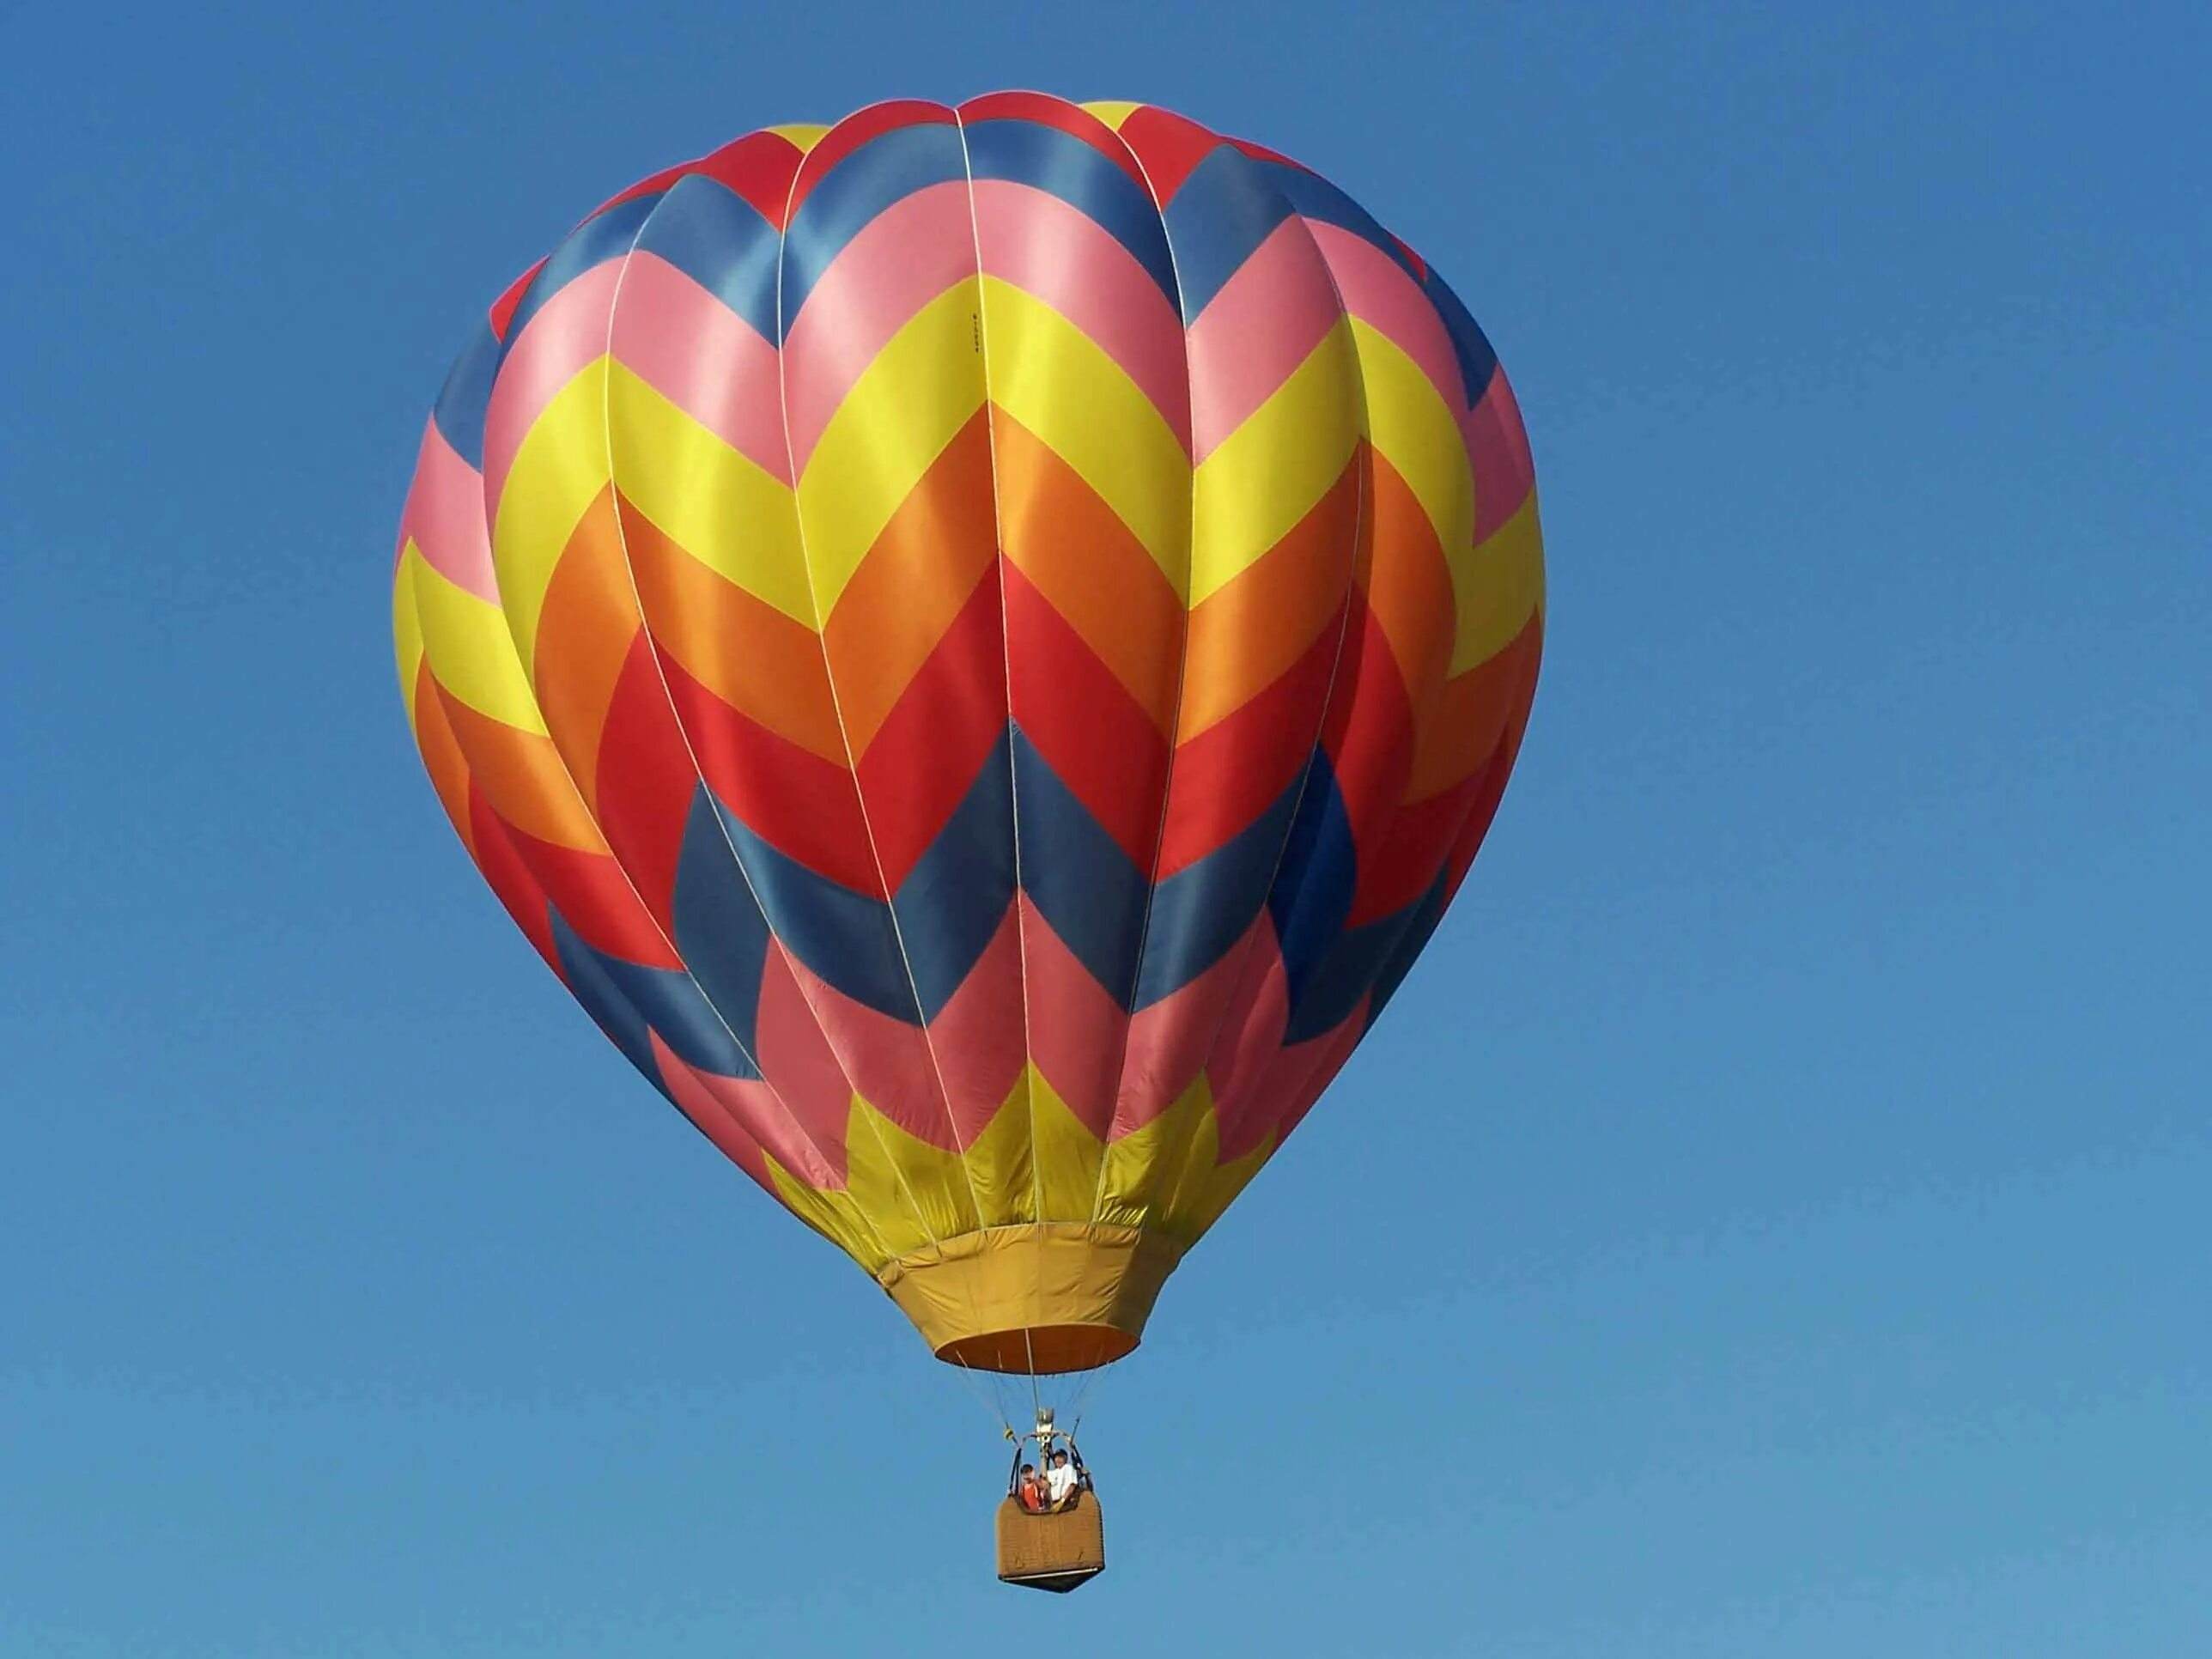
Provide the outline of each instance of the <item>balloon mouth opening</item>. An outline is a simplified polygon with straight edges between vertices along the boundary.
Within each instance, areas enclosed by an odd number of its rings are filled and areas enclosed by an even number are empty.
[[[1104,1325],[1065,1324],[980,1333],[945,1344],[936,1350],[937,1358],[969,1369],[1017,1375],[1054,1376],[1097,1369],[1122,1358],[1139,1346],[1139,1334]]]
[[[1138,1346],[1158,1292],[1183,1254],[1182,1242],[1133,1227],[1103,1224],[1047,1222],[994,1227],[945,1239],[887,1263],[878,1279],[940,1360],[969,1369],[1016,1375],[1057,1375],[1094,1369],[1124,1357]]]

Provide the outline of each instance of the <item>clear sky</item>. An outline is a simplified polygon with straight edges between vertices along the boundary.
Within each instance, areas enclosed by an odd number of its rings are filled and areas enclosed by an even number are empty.
[[[2212,28],[2198,5],[1023,3],[323,5],[0,7],[0,307],[11,320],[0,428],[0,1653],[10,1659],[686,1659],[697,1655],[1492,1654],[1528,1659],[2212,1653],[2212,1018],[2207,416],[2212,342],[2203,89]],[[1492,837],[1436,945],[1328,1101],[1171,1285],[1145,1350],[1101,1387],[1085,1439],[1107,1489],[1113,1567],[1066,1601],[994,1584],[988,1522],[1004,1464],[994,1424],[853,1267],[768,1205],[647,1089],[529,955],[441,818],[407,738],[387,641],[390,547],[424,410],[481,307],[586,209],[635,178],[757,125],[1010,86],[1162,102],[1319,167],[1430,256],[1482,319],[1516,381],[1534,443],[1550,559],[1550,644],[1527,750]]]

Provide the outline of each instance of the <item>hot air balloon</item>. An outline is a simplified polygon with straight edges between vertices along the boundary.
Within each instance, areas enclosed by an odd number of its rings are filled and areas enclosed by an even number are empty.
[[[1470,313],[1421,258],[1314,171],[1158,107],[1006,92],[960,104],[885,102],[833,125],[766,129],[646,179],[600,206],[497,301],[449,374],[425,430],[398,542],[393,610],[399,682],[430,781],[483,877],[553,972],[637,1070],[771,1198],[860,1264],[945,1361],[978,1371],[1048,1376],[1102,1366],[1133,1350],[1174,1268],[1290,1135],[1381,1014],[1464,879],[1511,772],[1537,679],[1545,603],[1533,467],[1513,393]]]

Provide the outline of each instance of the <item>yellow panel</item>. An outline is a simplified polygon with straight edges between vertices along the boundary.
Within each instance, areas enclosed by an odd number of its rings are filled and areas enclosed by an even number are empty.
[[[797,490],[805,561],[811,575],[816,617],[826,618],[875,539],[940,453],[983,404],[981,363],[976,349],[975,293],[972,279],[961,281],[915,314],[883,349],[842,400],[810,458]]]
[[[393,631],[396,664],[410,730],[415,726],[416,681],[424,648],[410,564],[425,562],[411,538],[404,544],[393,576]]]
[[[892,1256],[848,1192],[817,1190],[785,1169],[772,1155],[763,1155],[775,1193],[797,1216],[872,1274],[879,1273]]]
[[[1261,408],[1217,447],[1196,471],[1188,603],[1194,607],[1248,568],[1300,521],[1341,475],[1361,434],[1362,403],[1358,362],[1346,327],[1340,322]]]
[[[1221,1216],[1272,1155],[1276,1138],[1271,1133],[1261,1146],[1226,1165],[1219,1161],[1218,1110],[1207,1109],[1187,1146],[1180,1170],[1164,1202],[1156,1206],[1147,1223],[1149,1230],[1162,1232],[1184,1244],[1194,1243]]]
[[[1084,102],[1080,106],[1110,128],[1117,131],[1128,117],[1142,106],[1136,102],[1116,100]]]
[[[1045,1220],[1088,1223],[1097,1199],[1104,1146],[1081,1121],[1033,1065],[1028,1068],[1030,1131]]]
[[[1172,1106],[1144,1127],[1110,1143],[1106,1150],[1103,1173],[1096,1210],[1096,1220],[1108,1224],[1153,1228],[1202,1122],[1212,1114],[1210,1083],[1202,1071]]]
[[[501,491],[492,538],[495,573],[501,599],[522,665],[532,661],[538,626],[552,572],[576,526],[609,481],[606,416],[607,359],[603,356],[583,368],[546,405],[525,436]]]
[[[828,126],[817,124],[788,124],[768,128],[763,130],[785,139],[803,153],[810,151],[829,130]]]
[[[416,611],[425,650],[436,681],[461,702],[492,719],[535,735],[546,735],[546,726],[522,668],[508,625],[499,608],[447,580],[418,556],[404,568],[411,574]]]
[[[1450,550],[1466,545],[1472,533],[1474,507],[1473,474],[1458,422],[1427,375],[1392,340],[1356,319],[1352,325],[1364,386],[1370,435],[1376,451],[1389,460],[1414,494],[1435,529],[1440,546]]]
[[[779,1193],[802,1218],[873,1273],[888,1260],[979,1229],[1030,1225],[1041,1197],[1047,1219],[1088,1224],[1097,1194],[1103,1147],[1031,1065],[961,1161],[905,1133],[855,1097],[848,1127],[848,1176],[842,1191],[815,1188],[769,1158],[769,1167]],[[1187,1122],[1155,1129],[1136,1149],[1151,1156],[1149,1181],[1168,1170],[1164,1158],[1182,1144],[1174,1135]],[[980,1212],[968,1201],[968,1178],[982,1204]],[[1209,1134],[1205,1141],[1209,1162],[1215,1142]]]
[[[1543,606],[1544,589],[1541,540],[1535,494],[1532,492],[1522,506],[1480,545],[1454,553],[1449,559],[1459,625],[1449,674],[1455,678],[1493,656],[1517,636],[1531,615]]]
[[[1012,1092],[967,1149],[963,1160],[982,1225],[988,1228],[1023,1224],[1036,1220],[1036,1187],[1031,1158],[1029,1100],[1025,1077],[1017,1082]]]
[[[704,565],[783,614],[812,629],[817,620],[799,543],[797,512],[790,489],[669,401],[629,369],[617,362],[610,380],[609,421],[617,437],[617,481],[626,502]]]
[[[996,278],[986,278],[982,285],[991,399],[1070,465],[1128,527],[1185,602],[1189,602],[1191,475],[1188,459],[1173,429],[1145,393],[1094,340],[1042,301]]]
[[[977,1228],[976,1212],[959,1156],[913,1137],[855,1094],[847,1127],[848,1194],[886,1246],[896,1255]]]

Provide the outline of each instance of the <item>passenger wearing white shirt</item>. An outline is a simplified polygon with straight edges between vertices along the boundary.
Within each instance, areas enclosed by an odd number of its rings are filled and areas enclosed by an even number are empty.
[[[1078,1476],[1066,1451],[1054,1452],[1046,1475],[1048,1498],[1052,1509],[1058,1510],[1067,1508],[1077,1490]]]

